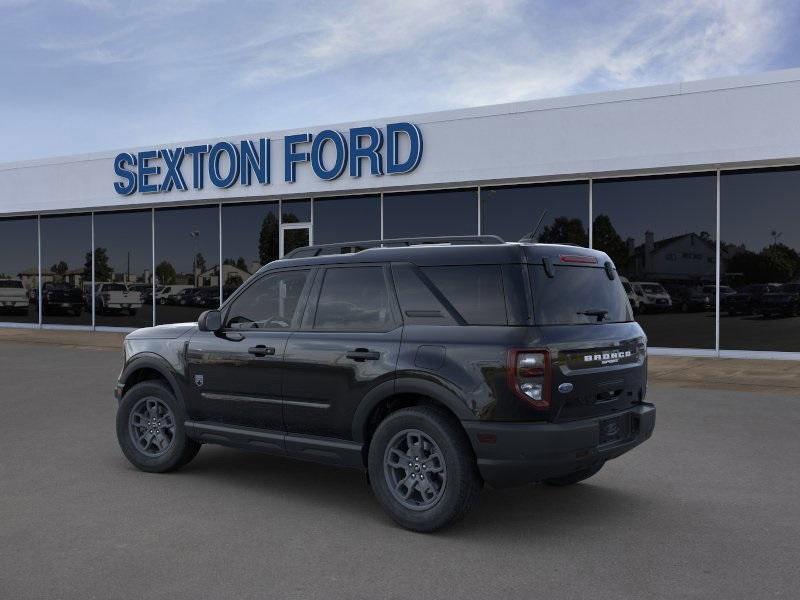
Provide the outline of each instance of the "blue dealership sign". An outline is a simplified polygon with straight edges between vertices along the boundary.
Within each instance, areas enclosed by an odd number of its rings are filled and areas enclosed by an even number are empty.
[[[191,161],[191,187],[196,190],[204,189],[206,177],[215,188],[229,188],[238,182],[241,186],[249,186],[255,181],[263,185],[270,184],[270,138],[261,138],[257,140],[242,140],[237,144],[226,141],[183,147],[146,150],[136,153],[122,152],[114,158],[114,171],[119,179],[114,182],[114,190],[122,196],[137,193],[168,193],[175,189],[185,191],[189,189],[189,183],[182,170],[183,161]],[[423,151],[422,133],[417,125],[405,122],[386,124],[385,130],[372,126],[351,128],[347,135],[329,128],[316,134],[306,133],[287,135],[284,139],[283,157],[285,182],[293,183],[297,180],[297,164],[310,163],[314,176],[325,181],[333,181],[348,171],[350,177],[358,178],[367,173],[371,176],[394,175],[412,172],[419,165]],[[407,150],[400,157],[400,144],[407,145]]]

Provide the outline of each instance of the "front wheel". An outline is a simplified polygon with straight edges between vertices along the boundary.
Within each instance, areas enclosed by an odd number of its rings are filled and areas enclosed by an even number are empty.
[[[193,459],[202,445],[187,437],[184,426],[185,416],[184,408],[167,386],[159,381],[148,380],[135,385],[126,392],[119,406],[117,413],[116,426],[118,441],[125,457],[136,467],[147,472],[166,472],[179,469]]]
[[[543,482],[552,486],[561,487],[575,484],[585,480],[593,476],[600,471],[604,465],[604,461],[589,467],[565,476],[547,479]]]
[[[405,528],[419,532],[431,532],[454,523],[465,515],[477,501],[482,485],[474,456],[467,437],[455,419],[443,411],[430,407],[410,407],[393,413],[380,423],[370,444],[368,464],[371,484],[376,497],[384,509],[394,521]]]

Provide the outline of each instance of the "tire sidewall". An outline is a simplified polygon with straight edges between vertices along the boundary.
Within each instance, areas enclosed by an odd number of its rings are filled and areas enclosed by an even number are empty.
[[[450,523],[459,517],[466,496],[474,492],[470,487],[474,485],[476,468],[474,461],[471,456],[465,455],[465,448],[458,446],[468,442],[455,437],[452,430],[448,431],[437,418],[432,418],[426,410],[402,409],[386,418],[378,427],[370,444],[368,463],[370,479],[374,494],[382,506],[396,522],[405,527],[417,531],[432,531]],[[384,457],[387,445],[396,434],[404,429],[418,429],[431,437],[438,446],[443,455],[446,468],[446,478],[444,494],[434,506],[423,510],[413,510],[405,507],[396,500],[389,489],[384,470]]]
[[[117,411],[116,425],[118,442],[126,458],[139,469],[150,472],[163,472],[179,467],[184,459],[186,447],[190,442],[187,437],[184,424],[185,418],[185,411],[183,405],[165,385],[155,381],[145,381],[132,386],[122,398]],[[139,451],[131,438],[129,423],[129,416],[131,411],[138,402],[145,397],[155,397],[167,405],[172,412],[175,419],[176,427],[172,445],[167,452],[159,456],[151,457]]]

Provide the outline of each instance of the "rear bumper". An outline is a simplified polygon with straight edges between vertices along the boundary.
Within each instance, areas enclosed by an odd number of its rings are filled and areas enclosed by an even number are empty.
[[[640,444],[651,436],[654,428],[656,411],[654,405],[645,403],[615,415],[629,415],[631,427],[629,436],[621,441],[600,445],[600,422],[608,417],[589,419],[565,423],[523,423],[463,422],[476,455],[479,470],[485,482],[496,488],[520,485],[566,475],[588,467],[598,462],[613,459]]]

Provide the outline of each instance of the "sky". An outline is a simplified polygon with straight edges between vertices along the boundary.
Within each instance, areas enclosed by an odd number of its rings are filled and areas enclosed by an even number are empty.
[[[795,0],[667,0],[643,2],[613,1],[423,0],[323,2],[184,0],[0,0],[0,101],[1,127],[0,163],[28,159],[345,122],[432,111],[741,74],[800,66],[800,3]]]

